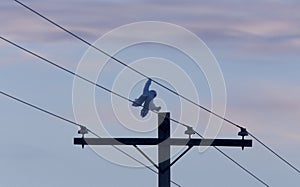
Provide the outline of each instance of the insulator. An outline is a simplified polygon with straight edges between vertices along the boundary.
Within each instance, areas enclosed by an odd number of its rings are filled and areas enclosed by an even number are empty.
[[[243,136],[248,136],[249,135],[246,129],[247,128],[241,128],[241,131],[237,134],[240,136],[245,137]]]
[[[196,133],[193,129],[192,127],[187,127],[187,131],[186,129],[185,134],[189,135],[190,136]]]
[[[86,127],[82,126],[80,126],[80,130],[78,130],[78,134],[83,134],[81,135],[88,134],[88,129]]]

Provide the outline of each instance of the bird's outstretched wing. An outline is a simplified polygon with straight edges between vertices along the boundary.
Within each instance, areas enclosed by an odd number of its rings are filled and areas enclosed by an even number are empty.
[[[143,104],[143,109],[141,111],[141,116],[144,117],[148,114],[149,110],[149,105],[151,101],[148,97],[145,101],[144,106]]]
[[[141,95],[139,98],[135,99],[135,100],[132,104],[132,106],[139,107],[137,106],[142,106],[142,105],[145,101],[147,99],[147,95]]]
[[[150,109],[144,108],[141,110],[141,115],[140,113],[141,117],[144,117],[148,114],[149,110]]]
[[[148,80],[145,85],[143,91],[143,95],[144,95],[148,94],[150,85],[151,85],[151,79],[148,79]]]
[[[149,88],[151,83],[151,79],[148,79],[148,80],[145,85],[143,90],[143,94],[133,102],[132,106],[137,106],[135,107],[139,106],[142,106],[146,99],[148,98],[149,94]]]

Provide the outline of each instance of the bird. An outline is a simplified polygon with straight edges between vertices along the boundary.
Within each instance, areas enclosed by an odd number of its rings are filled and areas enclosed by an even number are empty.
[[[132,104],[132,106],[136,107],[143,106],[143,107],[140,114],[143,118],[148,114],[149,110],[153,111],[157,111],[157,112],[161,110],[161,107],[159,106],[155,106],[154,102],[153,104],[153,100],[157,95],[157,94],[155,90],[149,90],[151,83],[152,80],[149,78],[146,83],[144,87],[142,95],[140,96],[136,99],[134,101]]]

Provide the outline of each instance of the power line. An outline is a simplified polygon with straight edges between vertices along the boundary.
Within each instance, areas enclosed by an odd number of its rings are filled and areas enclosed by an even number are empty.
[[[258,142],[272,153],[275,155],[284,162],[292,168],[299,173],[300,173],[300,170],[298,169],[293,165],[277,153],[264,143],[255,136],[249,132],[249,135],[252,137]]]
[[[33,9],[21,2],[17,0],[13,0],[16,2],[27,9],[34,13],[40,17],[44,19],[57,27],[66,32],[77,39],[81,41],[90,47],[91,47],[117,62],[133,71],[138,74],[148,79],[150,79],[155,83],[163,88],[180,97],[198,107],[206,111],[231,124],[239,128],[243,128],[243,127],[229,120],[214,112],[184,96],[171,89],[166,86],[155,80],[153,80],[148,76],[141,72],[130,66],[113,56],[84,39],[76,34],[75,34],[62,26]]]
[[[46,62],[64,71],[85,81],[102,89],[119,97],[129,101],[131,102],[135,102],[134,101],[127,98],[111,90],[110,90],[103,86],[93,82],[86,78],[73,72],[68,69],[57,64],[45,58],[40,55],[29,50],[7,39],[1,36],[0,35],[0,39],[1,39],[24,51]]]
[[[243,166],[228,155],[220,149],[218,147],[214,146],[213,147],[224,156],[230,160],[231,161],[238,166],[247,173],[253,177],[259,182],[268,187],[269,187],[269,185],[253,173],[249,170],[247,169]],[[196,134],[202,138],[204,137],[199,133],[195,131]]]
[[[37,106],[23,100],[6,93],[2,91],[0,91],[0,94],[26,105],[35,109],[42,112],[54,117],[62,120],[76,126],[81,127],[85,127],[86,129],[86,126],[80,124],[66,118],[49,111]],[[127,156],[137,162],[150,170],[155,173],[158,174],[158,172],[153,169],[137,159],[132,156],[118,147],[114,145],[111,146],[115,148],[115,149]],[[89,132],[99,138],[103,138],[102,137],[98,135],[94,132],[88,129],[87,129]],[[179,187],[181,186],[177,183],[171,180],[172,183]]]
[[[55,117],[72,124],[78,126],[78,127],[82,127],[84,125],[80,125],[80,124],[63,117],[51,112],[41,108],[35,105],[29,103],[25,101],[8,94],[4,92],[0,91],[1,94],[6,96],[10,98],[26,105],[31,107],[48,114]]]
[[[215,147],[215,149],[231,161],[238,166],[247,173],[253,177],[258,181],[264,185],[268,187],[269,187],[269,185],[253,173],[247,169],[239,163],[229,156],[227,154],[217,147]]]
[[[20,49],[25,51],[30,54],[60,69],[84,80],[89,83],[98,87],[106,91],[115,95],[128,101],[133,103],[134,101],[119,94],[113,91],[108,89],[105,87],[93,82],[88,79],[73,72],[41,56],[19,45],[7,39],[0,36],[1,39],[11,44]],[[63,120],[78,126],[82,126],[67,119],[61,117],[42,109],[28,103],[22,101],[16,98],[10,97],[18,101],[33,107],[44,112],[57,117]],[[127,155],[127,153],[115,146],[112,147],[114,147],[122,153]],[[89,132],[90,132],[99,138],[101,138],[101,137],[89,130]],[[151,168],[143,164],[143,165],[152,170],[154,169]],[[169,119],[175,122],[177,122],[177,121],[173,119]],[[188,126],[184,124],[179,122],[178,123],[183,125],[186,126]],[[178,186],[179,186],[177,183],[173,182],[171,183],[173,183]],[[7,96],[9,96],[8,94],[2,93],[3,94]],[[157,113],[158,112],[152,111],[153,112]],[[136,161],[140,163],[137,159]],[[154,171],[158,174],[158,172]],[[135,161],[135,158],[131,158],[134,159]]]
[[[95,46],[86,40],[65,28],[48,18],[44,16],[40,13],[36,11],[28,6],[17,0],[13,0],[16,2],[27,9],[59,28],[91,47],[102,53],[107,56],[124,66],[144,77],[150,79],[155,83],[163,88],[180,97],[198,107],[213,115],[230,124],[234,126],[242,129],[242,128],[246,129],[245,128],[230,120],[216,113],[184,96],[171,89],[167,87],[155,80],[153,80],[148,76],[137,70],[129,66],[125,63],[106,52]],[[256,137],[249,133],[249,134],[263,146],[277,157],[284,162],[293,169],[300,174],[300,170],[291,164],[285,159]],[[184,126],[186,125],[182,124],[180,124]]]
[[[132,103],[136,102],[122,95],[107,88],[86,78],[62,66],[61,66],[54,62],[45,58],[38,54],[23,47],[1,36],[0,35],[0,39],[1,39],[22,50],[46,62],[51,65],[55,66],[55,67],[60,69],[66,72],[83,80],[106,91],[123,99]],[[177,120],[170,118],[168,118],[172,121],[176,123],[186,127],[191,127]],[[149,110],[157,114],[159,112],[157,112],[153,110]],[[144,108],[146,108],[143,106],[139,106]],[[147,109],[149,109],[148,107]]]
[[[52,65],[71,74],[80,78],[86,81],[91,84],[95,85],[100,88],[104,89],[106,91],[114,94],[130,102],[135,102],[117,93],[113,92],[110,90],[83,77],[63,67],[58,65],[52,61],[49,60],[27,49],[7,39],[0,36],[1,39],[30,54]],[[220,150],[219,150],[225,157],[230,158],[230,160],[242,169],[248,173],[252,176],[256,178],[259,182],[265,183],[263,182],[253,174],[242,166],[236,161],[235,161],[223,152]],[[168,117],[170,120],[186,127],[191,127],[181,122],[176,120],[169,117]],[[98,135],[90,131],[89,132],[100,138]],[[199,136],[203,138],[203,136],[199,133],[195,131]],[[157,114],[157,112],[152,110],[151,111]],[[35,108],[35,106],[31,105],[29,106],[31,106]],[[48,113],[51,115],[53,115],[53,113]],[[62,119],[66,121],[67,121],[67,120],[63,118]],[[77,124],[75,125],[79,126],[81,125]],[[45,111],[43,111],[47,113],[49,112]],[[217,150],[219,149],[215,147]],[[21,100],[18,101],[22,102]],[[37,108],[37,109],[41,110],[38,108]],[[70,121],[68,121],[68,122],[72,122]],[[116,149],[118,149],[117,146]],[[28,103],[23,103],[26,104]]]

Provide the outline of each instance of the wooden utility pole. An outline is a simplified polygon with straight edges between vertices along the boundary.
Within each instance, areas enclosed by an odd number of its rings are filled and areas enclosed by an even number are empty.
[[[147,159],[157,168],[159,173],[158,178],[158,187],[170,187],[171,183],[171,166],[174,164],[186,153],[194,146],[219,146],[242,147],[252,147],[252,140],[240,139],[202,139],[190,138],[170,138],[170,113],[159,113],[158,118],[158,138],[83,138],[74,138],[74,145],[80,145],[83,147],[86,145],[131,145],[137,148],[140,153]],[[138,145],[158,145],[158,165],[155,164],[142,150],[138,148]],[[171,146],[187,146],[187,149],[180,155],[171,163],[170,159],[170,150]]]

